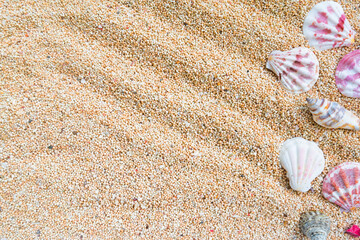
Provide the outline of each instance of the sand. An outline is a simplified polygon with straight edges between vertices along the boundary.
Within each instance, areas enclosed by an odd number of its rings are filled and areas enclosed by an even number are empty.
[[[335,68],[340,59],[359,45],[359,36],[353,46],[319,52],[312,48],[320,62],[320,78],[309,92],[296,95],[286,92],[274,74],[265,68],[267,57],[272,50],[287,50],[299,46],[309,47],[302,33],[303,18],[316,2],[304,1],[163,0],[92,0],[22,1],[0,1],[0,220],[0,239],[305,239],[298,227],[299,215],[310,210],[320,210],[333,219],[330,239],[350,239],[343,231],[353,223],[360,225],[359,210],[342,214],[338,207],[323,198],[321,192],[322,180],[330,169],[343,162],[360,160],[359,132],[326,129],[314,123],[306,105],[306,97],[328,98],[360,115],[359,99],[344,97],[337,89],[334,78]],[[285,170],[280,166],[278,156],[281,145],[286,139],[300,136],[318,143],[326,158],[326,169],[313,183],[313,191],[298,193],[290,188]],[[359,3],[354,0],[341,2],[351,25],[359,32]]]

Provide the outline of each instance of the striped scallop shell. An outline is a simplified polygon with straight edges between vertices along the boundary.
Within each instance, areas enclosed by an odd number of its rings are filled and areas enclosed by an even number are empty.
[[[354,37],[356,33],[352,28],[349,22],[346,17],[342,8],[338,3],[331,1],[326,1],[318,4],[313,7],[305,18],[303,28],[303,33],[309,42],[309,45],[314,47],[319,50],[324,50],[334,48],[336,47],[349,46],[354,42]]]
[[[313,116],[313,120],[320,125],[327,128],[340,128],[352,130],[360,130],[360,119],[350,111],[349,111],[336,102],[332,102],[325,99],[313,99],[307,98],[308,105],[311,112]]]
[[[279,158],[282,166],[286,169],[288,178],[289,178],[291,188],[297,191],[306,192],[311,188],[311,182],[319,175],[320,175],[324,168],[325,162],[324,156],[322,150],[318,147],[316,143],[304,139],[300,137],[296,137],[285,141],[281,149]]]
[[[269,57],[266,67],[274,72],[280,79],[281,83],[285,89],[293,93],[302,93],[308,91],[314,85],[318,78],[319,74],[319,63],[315,55],[312,51],[307,48],[302,47],[298,47],[291,50],[282,52],[277,50],[272,52]]]
[[[323,183],[322,192],[324,197],[331,202],[336,204],[341,207],[345,211],[349,211],[355,208],[360,207],[360,163],[352,162],[347,162],[340,165],[334,168],[329,172],[325,178]]]
[[[318,211],[311,211],[301,215],[300,222],[300,228],[304,235],[305,235],[312,240],[326,240],[327,237],[330,231],[331,223],[331,219],[327,216]]]
[[[360,50],[355,50],[344,56],[339,63],[336,70],[335,76],[336,80],[336,84],[340,92],[344,95],[349,97],[360,98]]]

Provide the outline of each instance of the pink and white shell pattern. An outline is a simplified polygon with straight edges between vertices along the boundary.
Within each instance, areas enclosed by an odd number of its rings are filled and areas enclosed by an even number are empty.
[[[309,42],[310,46],[314,46],[317,50],[324,50],[334,48],[336,47],[349,46],[354,42],[354,37],[356,33],[352,28],[349,22],[346,17],[342,8],[338,3],[331,1],[326,1],[318,4],[313,7],[305,18],[303,28],[303,33]]]
[[[314,85],[318,78],[319,74],[319,63],[314,53],[310,49],[302,47],[298,47],[291,50],[282,52],[277,50],[272,52],[269,57],[266,67],[274,72],[278,76],[283,87],[287,90],[293,93],[302,93],[308,91]]]
[[[339,63],[336,70],[335,76],[336,80],[336,84],[340,92],[344,95],[349,97],[360,98],[360,50],[355,50],[344,56]]]
[[[360,163],[352,162],[348,162],[339,165],[331,170],[327,175],[324,180],[322,190],[323,196],[331,202],[336,204],[341,207],[345,211],[350,211],[355,208],[360,207]]]

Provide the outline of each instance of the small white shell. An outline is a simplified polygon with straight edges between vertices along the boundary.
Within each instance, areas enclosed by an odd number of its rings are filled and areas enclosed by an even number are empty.
[[[308,105],[311,112],[313,116],[314,121],[320,125],[327,128],[340,128],[352,130],[360,130],[360,119],[355,115],[351,112],[346,109],[336,102],[332,102],[325,99],[313,99],[307,98]]]
[[[278,76],[283,87],[287,90],[293,93],[302,93],[308,91],[314,85],[318,78],[319,74],[319,63],[314,53],[310,49],[302,47],[298,47],[284,52],[278,50],[274,51],[269,55],[269,59],[266,65],[266,67],[274,72]]]
[[[316,143],[297,137],[285,141],[281,149],[279,158],[282,166],[286,169],[288,178],[289,178],[291,188],[297,191],[306,192],[311,188],[311,182],[319,175],[320,175],[324,168],[325,162],[324,156],[322,150],[318,147]]]
[[[316,49],[321,50],[331,49],[336,47],[349,46],[354,42],[354,37],[356,33],[352,28],[346,17],[342,8],[338,3],[331,1],[326,1],[318,4],[313,7],[305,18],[303,28],[303,33],[308,40],[310,46],[314,46]]]

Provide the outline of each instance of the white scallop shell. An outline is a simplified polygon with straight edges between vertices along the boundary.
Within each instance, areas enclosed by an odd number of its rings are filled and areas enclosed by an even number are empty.
[[[325,162],[324,156],[322,150],[318,147],[316,143],[297,137],[285,141],[281,149],[279,158],[282,166],[286,169],[288,178],[289,178],[291,188],[297,191],[306,192],[311,188],[311,182],[319,175],[320,175],[324,168]]]
[[[308,91],[314,85],[318,78],[319,74],[319,63],[314,53],[310,49],[302,47],[298,47],[284,52],[278,50],[274,51],[269,55],[269,59],[266,65],[266,67],[274,72],[280,79],[280,81],[284,88],[293,93],[302,93]]]
[[[320,125],[327,128],[340,128],[352,130],[360,130],[360,119],[354,114],[336,102],[332,102],[326,99],[313,99],[307,98],[308,105],[311,112],[313,116],[313,120]]]
[[[303,28],[303,33],[308,41],[310,46],[314,46],[317,50],[324,50],[334,48],[336,47],[349,46],[354,42],[354,37],[356,33],[352,28],[349,22],[346,17],[342,8],[338,3],[331,1],[326,1],[318,4],[313,7],[305,18]]]

